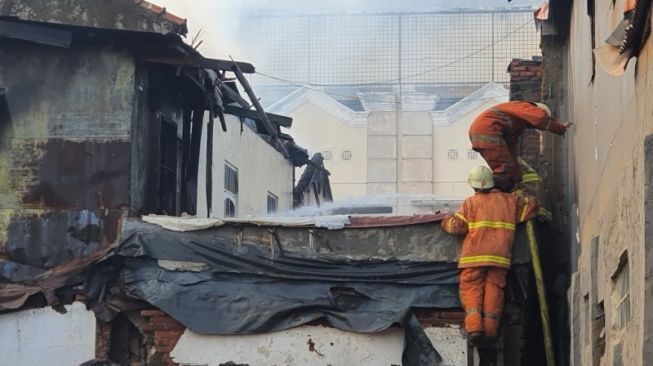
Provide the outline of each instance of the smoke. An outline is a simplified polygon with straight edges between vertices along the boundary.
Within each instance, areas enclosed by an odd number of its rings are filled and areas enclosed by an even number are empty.
[[[461,8],[473,9],[530,7],[534,7],[544,0],[522,0],[509,3],[505,0],[468,0],[464,2],[445,0],[342,0],[316,1],[292,0],[151,0],[156,4],[164,7],[170,12],[188,20],[188,43],[201,30],[202,34],[199,38],[202,42],[199,49],[206,57],[227,59],[230,55],[237,59],[242,59],[247,54],[241,50],[247,46],[239,44],[238,40],[242,38],[239,32],[246,32],[247,27],[240,23],[244,13],[277,14],[289,15],[298,14],[372,12],[419,11],[426,11]]]
[[[189,31],[187,37],[187,42],[191,43],[196,35],[200,35],[194,43],[202,42],[198,49],[205,57],[227,59],[231,56],[235,59],[241,59],[244,55],[236,37],[239,25],[239,17],[250,1],[220,0],[151,0],[156,4],[165,7],[167,11],[183,18],[187,19]]]
[[[349,209],[376,208],[386,207],[395,208],[403,206],[411,206],[420,201],[429,202],[430,209],[434,211],[451,212],[459,207],[460,203],[460,199],[445,199],[436,195],[430,194],[393,193],[361,197],[349,198],[331,202],[326,202],[319,206],[306,206],[282,213],[276,216],[295,217],[303,217],[326,216],[333,215],[340,212],[345,212]],[[389,215],[396,215],[397,211]]]

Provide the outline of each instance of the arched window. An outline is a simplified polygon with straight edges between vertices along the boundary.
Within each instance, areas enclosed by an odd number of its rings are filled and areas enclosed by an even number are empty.
[[[227,217],[235,217],[236,215],[236,207],[235,203],[232,199],[228,198],[226,198],[224,202],[224,216]]]

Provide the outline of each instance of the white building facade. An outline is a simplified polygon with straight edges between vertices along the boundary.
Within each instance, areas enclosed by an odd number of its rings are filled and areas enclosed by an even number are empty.
[[[211,212],[207,212],[206,175],[206,124],[202,136],[198,182],[198,217],[236,217],[259,216],[292,210],[294,177],[294,166],[291,160],[287,159],[245,123],[241,124],[240,118],[232,115],[225,115],[227,131],[223,132],[219,123],[213,124],[213,154]]]
[[[339,200],[376,195],[395,195],[400,198],[396,208],[398,213],[411,213],[432,211],[439,201],[460,201],[472,192],[466,182],[467,173],[472,167],[485,164],[482,158],[472,150],[467,131],[476,116],[485,109],[508,100],[508,90],[497,84],[489,83],[461,100],[443,109],[437,109],[438,99],[436,95],[417,94],[393,95],[360,95],[364,110],[356,111],[337,101],[330,96],[311,87],[300,88],[269,108],[271,112],[288,115],[294,119],[293,134],[299,144],[307,148],[311,154],[321,152],[325,159],[324,164],[329,171],[334,199]]]

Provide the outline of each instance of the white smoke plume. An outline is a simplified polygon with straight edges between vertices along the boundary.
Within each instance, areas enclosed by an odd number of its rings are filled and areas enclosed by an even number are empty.
[[[206,57],[227,59],[230,55],[237,59],[241,59],[245,54],[241,51],[248,45],[241,45],[236,41],[238,32],[247,31],[240,22],[243,12],[252,12],[282,14],[347,13],[358,12],[387,12],[410,11],[427,11],[463,8],[483,9],[498,8],[533,7],[540,4],[544,0],[522,0],[509,3],[505,0],[468,0],[464,2],[460,1],[440,0],[340,0],[318,1],[294,0],[150,0],[156,4],[164,7],[170,12],[188,20],[189,33],[187,39],[191,41],[198,31],[203,30],[200,38],[203,42],[199,49]]]

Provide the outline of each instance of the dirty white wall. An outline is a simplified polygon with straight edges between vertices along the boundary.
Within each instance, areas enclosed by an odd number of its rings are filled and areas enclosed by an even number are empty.
[[[260,335],[226,336],[209,336],[197,334],[187,330],[180,339],[172,353],[173,360],[181,365],[198,365],[217,366],[231,361],[237,364],[300,366],[308,365],[317,366],[333,365],[337,366],[352,365],[361,366],[400,365],[404,339],[403,333],[398,327],[374,334],[353,333],[320,326],[303,326],[280,332]],[[443,366],[459,366],[467,364],[467,344],[459,329],[451,328],[426,328],[427,334],[444,359]]]
[[[87,311],[84,305],[79,302],[65,307],[69,311],[65,314],[60,314],[50,308],[44,308],[22,311],[0,315],[0,365],[32,365],[67,366],[76,365],[94,358],[95,354],[96,320],[92,311]]]
[[[592,65],[591,26],[585,2],[577,0],[573,6],[569,50],[569,102],[570,118],[575,124],[574,132],[566,137],[573,139],[571,155],[576,171],[580,227],[577,233],[580,249],[577,272],[573,274],[570,295],[571,302],[572,360],[575,365],[650,365],[652,358],[646,356],[644,328],[651,325],[653,318],[645,306],[645,287],[650,280],[645,273],[646,246],[644,235],[646,224],[644,215],[645,203],[650,197],[644,197],[644,138],[653,132],[653,90],[651,86],[653,80],[650,37],[637,60],[632,60],[623,76],[613,76],[606,73],[597,62],[596,75],[592,83]],[[631,320],[622,328],[616,324],[618,302],[614,295],[617,285],[611,277],[617,269],[620,255],[628,250]],[[595,31],[597,47],[601,45],[622,18],[623,0],[618,0],[614,3],[596,1]],[[601,315],[599,304],[602,300],[605,308],[605,351],[597,350],[603,326],[596,319]]]
[[[223,217],[225,193],[224,187],[225,161],[227,161],[238,169],[239,189],[237,200],[237,216],[242,217],[249,215],[267,215],[267,197],[269,192],[279,197],[278,211],[282,212],[292,208],[293,171],[294,167],[291,161],[286,159],[275,149],[247,126],[243,126],[242,134],[239,118],[231,115],[226,115],[227,132],[222,131],[219,120],[215,119],[213,137],[213,178],[212,217]],[[198,217],[206,217],[206,196],[205,185],[206,163],[206,123],[202,136],[198,180]]]

